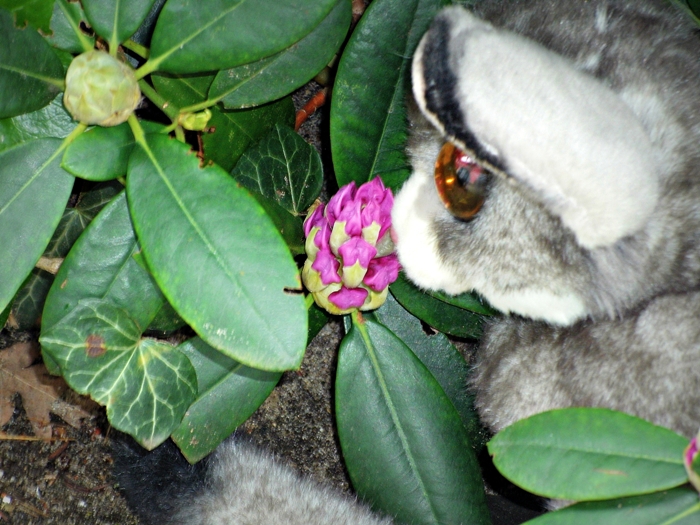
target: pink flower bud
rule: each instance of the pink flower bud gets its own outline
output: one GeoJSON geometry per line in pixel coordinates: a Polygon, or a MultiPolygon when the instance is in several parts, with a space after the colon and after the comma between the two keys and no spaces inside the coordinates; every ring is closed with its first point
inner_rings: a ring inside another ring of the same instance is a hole
{"type": "Polygon", "coordinates": [[[334,314],[344,314],[356,309],[365,310],[378,308],[385,301],[388,285],[397,278],[399,269],[398,259],[393,252],[393,244],[389,233],[391,226],[391,209],[393,202],[392,190],[385,188],[381,178],[377,177],[357,188],[354,181],[343,187],[332,197],[327,205],[319,203],[312,208],[304,223],[304,232],[307,237],[305,248],[308,258],[302,273],[302,279],[318,304],[334,314]]]}

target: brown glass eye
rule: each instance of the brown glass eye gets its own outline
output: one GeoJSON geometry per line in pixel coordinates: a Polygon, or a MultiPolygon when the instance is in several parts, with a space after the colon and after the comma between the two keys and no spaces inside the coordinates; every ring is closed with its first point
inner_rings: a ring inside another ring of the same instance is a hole
{"type": "Polygon", "coordinates": [[[468,155],[459,149],[454,144],[447,142],[441,149],[435,165],[435,181],[440,198],[448,211],[457,218],[464,219],[471,219],[479,211],[485,200],[488,173],[468,155]]]}

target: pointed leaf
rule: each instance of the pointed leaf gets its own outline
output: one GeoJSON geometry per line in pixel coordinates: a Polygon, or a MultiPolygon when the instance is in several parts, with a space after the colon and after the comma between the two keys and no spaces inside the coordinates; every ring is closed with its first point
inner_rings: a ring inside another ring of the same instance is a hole
{"type": "Polygon", "coordinates": [[[58,93],[63,82],[64,70],[58,57],[47,42],[30,26],[24,29],[18,29],[14,27],[12,15],[0,8],[0,93],[5,94],[0,101],[0,118],[10,117],[37,110],[48,104],[58,93]]]}
{"type": "Polygon", "coordinates": [[[398,302],[412,314],[439,331],[455,336],[473,339],[477,339],[481,336],[482,328],[482,316],[441,301],[422,291],[406,279],[401,272],[398,278],[389,288],[398,302]]]}
{"type": "Polygon", "coordinates": [[[404,105],[409,84],[410,61],[419,41],[440,7],[450,2],[446,0],[374,0],[366,10],[345,49],[339,64],[331,104],[331,148],[338,186],[342,186],[354,180],[359,184],[367,181],[375,175],[380,175],[387,186],[396,190],[408,176],[410,171],[404,152],[406,136],[406,113],[404,105]]]}
{"type": "MultiPolygon", "coordinates": [[[[230,171],[247,148],[262,138],[276,123],[293,126],[295,117],[294,107],[291,97],[252,109],[225,111],[216,106],[211,107],[212,116],[209,122],[210,131],[202,135],[205,159],[214,161],[226,171],[230,171]]],[[[207,91],[213,79],[213,75],[203,76],[188,76],[176,77],[153,74],[152,79],[159,93],[181,107],[198,103],[206,100],[207,91]]]]}
{"type": "Polygon", "coordinates": [[[45,38],[53,47],[76,54],[81,53],[93,47],[95,40],[94,34],[87,34],[81,27],[81,22],[86,24],[86,17],[80,3],[63,0],[56,0],[53,9],[53,13],[51,19],[51,30],[50,35],[45,38]]]}
{"type": "MultiPolygon", "coordinates": [[[[106,186],[82,194],[74,207],[69,207],[64,210],[63,216],[44,252],[44,256],[56,258],[65,256],[75,241],[87,225],[118,191],[115,187],[106,186]]],[[[46,298],[54,279],[53,275],[35,267],[16,295],[12,307],[12,315],[18,329],[23,330],[37,327],[40,322],[46,298]]]]}
{"type": "Polygon", "coordinates": [[[196,370],[199,394],[188,410],[181,424],[174,432],[172,437],[190,463],[197,462],[211,452],[258,408],[268,396],[281,377],[280,372],[266,372],[247,367],[227,357],[207,344],[199,338],[194,338],[182,344],[178,347],[189,359],[196,370]],[[220,417],[225,413],[226,418],[220,417]]]}
{"type": "Polygon", "coordinates": [[[0,253],[0,265],[3,269],[3,277],[0,281],[0,310],[4,310],[28,275],[46,247],[61,217],[72,188],[74,179],[60,168],[58,150],[61,144],[61,140],[45,138],[29,141],[0,152],[0,246],[6,247],[0,253]]]}
{"type": "Polygon", "coordinates": [[[221,100],[226,108],[240,108],[254,106],[281,98],[306,83],[329,63],[343,41],[350,25],[351,17],[351,3],[347,0],[338,0],[335,6],[323,21],[310,33],[297,43],[281,52],[266,58],[231,69],[220,71],[216,76],[209,92],[209,98],[221,100]]]}
{"type": "Polygon", "coordinates": [[[670,430],[626,414],[599,408],[571,408],[545,412],[517,422],[499,433],[487,445],[496,466],[503,475],[526,490],[549,497],[579,501],[613,498],[648,493],[675,487],[688,481],[683,464],[683,451],[687,444],[687,440],[670,430]]]}
{"type": "Polygon", "coordinates": [[[140,250],[133,231],[124,191],[109,203],[92,222],[76,242],[64,261],[47,298],[42,319],[42,331],[46,332],[77,307],[81,300],[93,298],[118,306],[125,310],[142,331],[153,319],[165,300],[151,276],[132,257],[140,250]]]}
{"type": "Polygon", "coordinates": [[[431,335],[426,334],[419,320],[406,311],[390,293],[384,305],[371,314],[382,324],[389,329],[410,348],[433,375],[457,410],[465,427],[468,431],[472,442],[478,450],[486,443],[486,432],[480,424],[473,406],[473,396],[465,386],[469,384],[470,368],[460,353],[445,335],[438,332],[431,335]]]}
{"type": "Polygon", "coordinates": [[[355,489],[375,506],[401,522],[421,524],[454,523],[486,524],[490,522],[479,468],[458,414],[433,377],[408,348],[388,330],[376,322],[366,319],[360,327],[355,323],[341,344],[336,382],[336,415],[343,454],[355,489]]]}
{"type": "Polygon", "coordinates": [[[110,47],[117,46],[132,35],[139,27],[152,7],[155,0],[82,0],[82,4],[89,22],[95,32],[109,43],[110,47]]]}
{"type": "Polygon", "coordinates": [[[204,3],[194,0],[169,0],[161,12],[151,40],[151,57],[145,66],[148,71],[157,70],[175,73],[192,73],[229,68],[255,61],[278,52],[292,45],[316,28],[336,4],[338,0],[217,0],[204,3]]]}
{"type": "Polygon", "coordinates": [[[35,138],[53,137],[58,138],[65,138],[75,129],[76,123],[63,107],[61,93],[50,104],[36,111],[0,120],[0,151],[14,145],[35,138]]]}
{"type": "Polygon", "coordinates": [[[110,180],[126,174],[128,160],[134,145],[133,135],[127,123],[112,127],[93,127],[75,139],[66,150],[62,160],[62,167],[73,175],[87,180],[100,181],[110,180]],[[96,155],[97,150],[100,154],[96,155]]]}
{"type": "Polygon", "coordinates": [[[309,144],[300,136],[290,128],[276,124],[274,129],[263,138],[258,145],[247,150],[236,165],[232,174],[243,186],[276,202],[294,215],[303,215],[320,193],[323,183],[323,172],[320,157],[314,147],[309,144]]]}
{"type": "Polygon", "coordinates": [[[681,487],[666,491],[640,496],[610,500],[580,503],[557,511],[548,513],[528,522],[527,525],[588,525],[599,524],[622,525],[695,525],[700,522],[700,504],[697,493],[688,487],[681,487]]]}
{"type": "Polygon", "coordinates": [[[200,168],[198,158],[183,144],[160,135],[148,135],[147,149],[136,148],[130,158],[127,190],[130,210],[148,265],[164,294],[179,313],[207,343],[246,365],[265,370],[278,371],[298,367],[304,352],[306,341],[307,315],[302,294],[287,293],[287,289],[299,289],[301,285],[296,266],[274,225],[252,197],[217,165],[200,168]]]}
{"type": "Polygon", "coordinates": [[[58,364],[67,383],[80,394],[88,394],[96,401],[107,407],[107,414],[112,426],[133,436],[148,450],[163,442],[180,422],[186,410],[196,395],[196,374],[188,359],[174,347],[151,339],[141,338],[141,331],[126,311],[101,300],[88,299],[80,302],[74,310],[41,336],[40,341],[44,352],[58,364]]]}
{"type": "Polygon", "coordinates": [[[15,16],[15,22],[18,27],[24,27],[27,22],[34,27],[47,33],[50,31],[49,24],[54,0],[0,0],[0,7],[9,11],[15,16]]]}

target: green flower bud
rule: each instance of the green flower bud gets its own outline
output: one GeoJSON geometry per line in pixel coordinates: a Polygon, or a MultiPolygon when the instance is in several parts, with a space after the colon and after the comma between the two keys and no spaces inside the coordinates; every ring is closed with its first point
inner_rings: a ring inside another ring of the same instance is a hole
{"type": "Polygon", "coordinates": [[[68,69],[66,77],[66,89],[63,100],[66,108],[75,119],[83,123],[104,126],[115,126],[127,120],[139,103],[141,94],[132,68],[103,51],[91,50],[74,58],[68,69]]]}

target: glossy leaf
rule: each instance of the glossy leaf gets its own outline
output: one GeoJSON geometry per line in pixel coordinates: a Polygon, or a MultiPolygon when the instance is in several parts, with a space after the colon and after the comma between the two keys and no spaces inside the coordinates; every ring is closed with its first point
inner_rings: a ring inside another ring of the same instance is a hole
{"type": "Polygon", "coordinates": [[[419,320],[407,311],[389,294],[384,305],[370,314],[402,340],[429,370],[438,382],[458,412],[474,446],[478,449],[485,444],[485,431],[481,426],[473,406],[473,397],[467,387],[469,382],[470,368],[460,353],[444,334],[437,332],[431,335],[426,334],[419,320]]]}
{"type": "MultiPolygon", "coordinates": [[[[80,195],[79,199],[75,206],[66,208],[56,229],[44,252],[44,256],[54,258],[65,257],[72,245],[88,224],[118,191],[114,186],[105,186],[80,195]]],[[[12,307],[13,320],[19,330],[23,330],[37,327],[40,321],[46,298],[54,279],[53,275],[46,271],[34,268],[28,278],[15,296],[12,307]]]]}
{"type": "Polygon", "coordinates": [[[112,127],[93,127],[75,139],[66,150],[62,162],[62,167],[73,175],[87,180],[100,181],[109,180],[126,175],[128,160],[135,144],[132,132],[127,123],[112,127]],[[95,152],[101,152],[97,156],[95,152]]]}
{"type": "Polygon", "coordinates": [[[700,522],[700,504],[697,493],[688,487],[681,487],[666,491],[640,496],[610,500],[580,503],[554,512],[547,513],[538,518],[527,522],[527,525],[585,525],[600,524],[623,525],[695,525],[700,522]]]}
{"type": "Polygon", "coordinates": [[[94,46],[95,39],[94,34],[86,34],[81,27],[81,23],[86,21],[85,14],[80,3],[72,2],[65,0],[56,0],[53,9],[53,13],[51,19],[51,30],[50,35],[46,37],[47,41],[56,48],[76,54],[86,51],[94,46]]]}
{"type": "Polygon", "coordinates": [[[419,41],[440,7],[450,2],[446,0],[374,0],[364,13],[344,51],[339,65],[333,92],[330,124],[332,157],[339,187],[355,180],[359,184],[367,181],[375,175],[380,175],[387,186],[396,190],[409,175],[409,165],[404,153],[406,137],[406,112],[404,106],[410,84],[410,62],[419,41]]]}
{"type": "Polygon", "coordinates": [[[287,291],[301,287],[296,266],[274,225],[252,197],[217,165],[200,168],[198,158],[183,144],[160,135],[149,135],[146,149],[136,148],[130,158],[127,191],[131,213],[149,268],[170,303],[207,343],[244,364],[264,370],[277,371],[298,367],[305,349],[307,324],[306,310],[302,296],[287,291]]]}
{"type": "Polygon", "coordinates": [[[136,240],[127,206],[125,193],[121,193],[110,202],[91,223],[76,242],[64,261],[47,298],[42,320],[42,331],[46,332],[74,310],[82,299],[98,299],[128,311],[131,318],[143,331],[163,305],[164,298],[151,276],[134,259],[134,254],[140,250],[136,240]]]}
{"type": "Polygon", "coordinates": [[[441,301],[420,290],[406,279],[403,274],[399,274],[399,278],[390,287],[391,292],[399,303],[412,314],[437,330],[454,336],[474,339],[478,339],[481,335],[482,329],[482,319],[479,315],[441,301]]]}
{"type": "Polygon", "coordinates": [[[303,215],[319,195],[323,184],[323,171],[320,157],[315,148],[309,144],[298,134],[286,126],[277,125],[261,140],[258,145],[247,150],[235,166],[232,174],[243,186],[276,202],[293,215],[303,215]]]}
{"type": "Polygon", "coordinates": [[[66,381],[77,393],[88,394],[96,401],[106,406],[108,417],[112,426],[135,437],[145,448],[151,449],[162,443],[179,424],[186,410],[196,395],[196,374],[188,359],[172,345],[141,337],[141,330],[125,310],[98,299],[82,300],[62,321],[43,333],[40,339],[44,353],[49,355],[59,366],[66,381]]]}
{"type": "Polygon", "coordinates": [[[138,28],[144,20],[155,0],[82,0],[82,4],[89,22],[95,32],[106,40],[111,48],[129,38],[138,28]]]}
{"type": "Polygon", "coordinates": [[[4,95],[0,101],[0,118],[6,118],[37,110],[48,104],[60,91],[59,86],[63,84],[64,69],[58,57],[47,42],[30,26],[24,29],[15,29],[11,14],[0,8],[0,92],[4,95]]]}
{"type": "Polygon", "coordinates": [[[427,291],[426,294],[431,296],[440,301],[472,312],[488,316],[497,314],[498,311],[489,306],[481,297],[474,293],[464,293],[454,296],[438,291],[427,291]]]}
{"type": "Polygon", "coordinates": [[[174,432],[172,437],[190,463],[198,461],[213,451],[220,442],[227,437],[257,409],[268,396],[281,377],[281,373],[266,372],[247,367],[227,357],[207,344],[198,337],[182,343],[178,349],[186,355],[196,370],[199,394],[188,410],[181,424],[174,432]]]}
{"type": "Polygon", "coordinates": [[[351,19],[351,3],[347,0],[338,0],[326,18],[310,33],[294,45],[275,55],[231,69],[220,71],[216,76],[209,92],[209,98],[221,100],[226,108],[241,108],[255,106],[283,97],[306,83],[328,64],[342,43],[348,30],[351,19]]]}
{"type": "Polygon", "coordinates": [[[451,523],[485,524],[490,522],[479,468],[460,417],[434,378],[415,356],[392,332],[372,320],[366,319],[363,325],[354,324],[341,344],[336,382],[336,415],[342,450],[354,488],[375,507],[405,523],[424,524],[451,523]]]}
{"type": "Polygon", "coordinates": [[[36,111],[0,120],[0,151],[14,145],[31,139],[48,137],[65,138],[75,129],[76,123],[62,106],[62,94],[56,97],[50,104],[36,111]]]}
{"type": "Polygon", "coordinates": [[[309,320],[308,341],[310,342],[321,330],[328,322],[331,315],[315,303],[315,302],[308,308],[309,320]]]}
{"type": "Polygon", "coordinates": [[[278,231],[282,236],[289,249],[293,255],[300,255],[305,253],[304,242],[303,221],[301,217],[293,215],[284,208],[272,200],[255,191],[251,191],[251,194],[273,222],[278,231]]]}
{"type": "Polygon", "coordinates": [[[0,281],[0,311],[5,309],[43,252],[60,220],[73,184],[73,178],[60,168],[58,150],[61,144],[61,140],[45,138],[29,141],[0,152],[0,245],[5,247],[0,253],[0,265],[3,269],[3,277],[0,281]]]}
{"type": "Polygon", "coordinates": [[[34,27],[47,33],[50,31],[49,24],[54,0],[0,0],[0,7],[14,14],[17,27],[24,27],[27,22],[34,27]]]}
{"type": "Polygon", "coordinates": [[[156,70],[174,73],[192,73],[229,68],[258,60],[278,52],[292,45],[316,28],[336,4],[338,0],[217,0],[204,3],[194,0],[169,0],[162,9],[151,40],[151,57],[145,66],[148,71],[156,70]]]}
{"type": "MultiPolygon", "coordinates": [[[[247,148],[262,138],[276,123],[293,126],[295,117],[294,107],[291,98],[286,98],[279,101],[261,106],[253,109],[225,111],[216,106],[211,107],[212,116],[209,122],[210,130],[202,135],[202,142],[206,159],[214,161],[226,171],[230,171],[247,148]]],[[[161,75],[153,75],[152,79],[159,93],[181,107],[195,104],[206,100],[209,87],[213,79],[213,75],[172,77],[161,75]]]]}
{"type": "Polygon", "coordinates": [[[513,482],[531,492],[553,498],[583,501],[614,498],[648,493],[671,488],[686,483],[687,477],[683,464],[683,451],[688,441],[670,430],[623,413],[597,408],[571,408],[545,412],[517,422],[499,433],[488,443],[488,449],[498,470],[513,482]]]}

